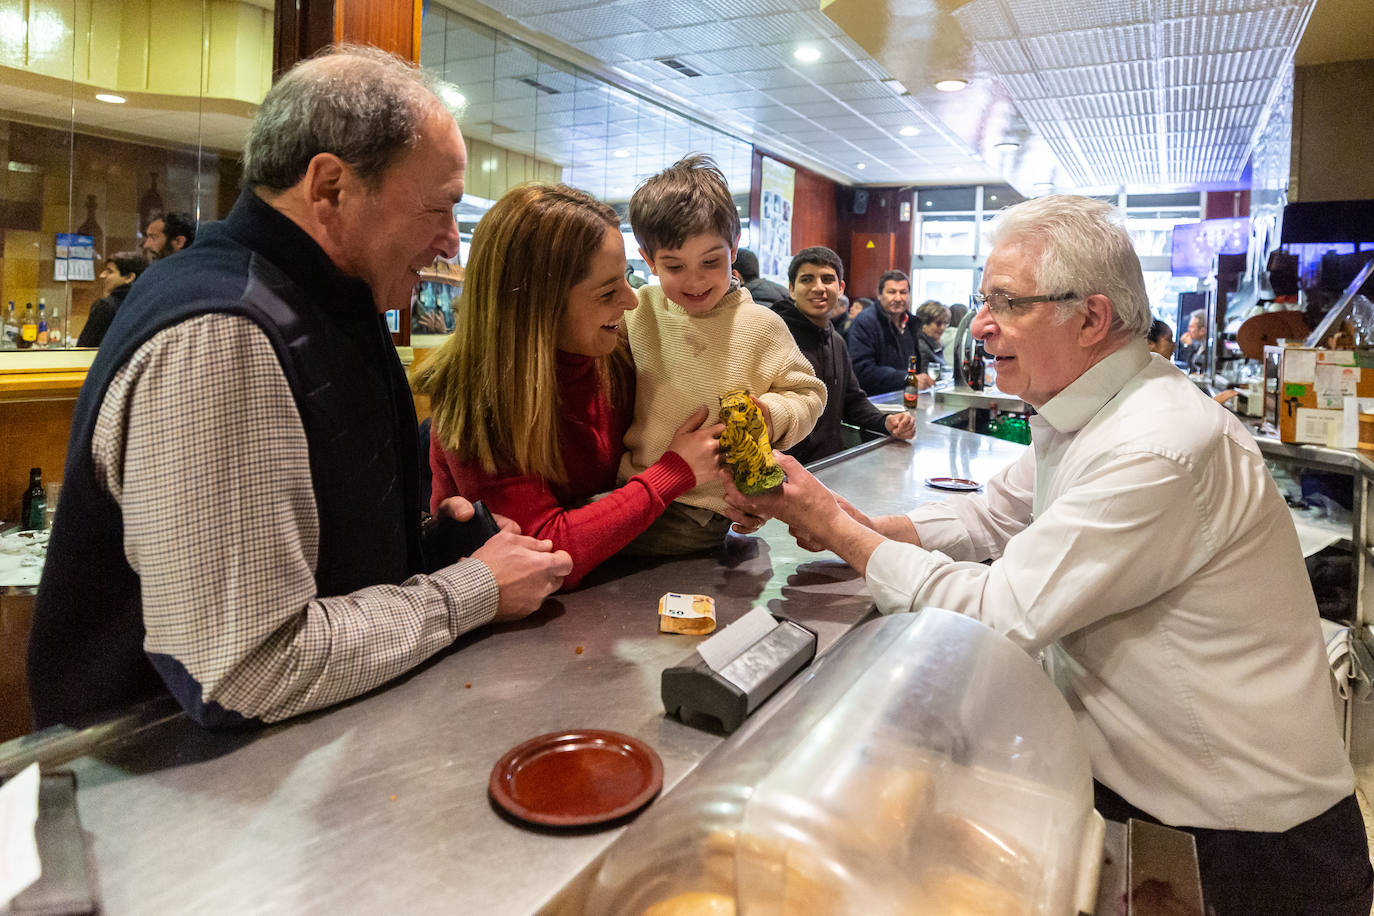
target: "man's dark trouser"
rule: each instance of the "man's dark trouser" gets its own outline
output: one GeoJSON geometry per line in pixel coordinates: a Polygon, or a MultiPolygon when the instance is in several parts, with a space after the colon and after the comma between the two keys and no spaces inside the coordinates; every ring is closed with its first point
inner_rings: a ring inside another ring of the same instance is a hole
{"type": "MultiPolygon", "coordinates": [[[[1284,832],[1257,832],[1176,826],[1195,836],[1205,903],[1210,913],[1222,916],[1265,916],[1269,914],[1327,916],[1369,916],[1374,898],[1374,882],[1364,825],[1354,794],[1322,813],[1284,832]]],[[[1132,817],[1157,824],[1161,821],[1129,803],[1104,785],[1094,782],[1096,808],[1105,818],[1123,822],[1132,817]]]]}

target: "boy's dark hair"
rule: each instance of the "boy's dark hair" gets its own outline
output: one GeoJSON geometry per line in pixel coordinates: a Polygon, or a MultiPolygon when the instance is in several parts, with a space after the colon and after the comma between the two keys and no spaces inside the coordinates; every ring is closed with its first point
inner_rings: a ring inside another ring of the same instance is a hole
{"type": "Polygon", "coordinates": [[[630,200],[629,215],[632,230],[641,248],[652,258],[661,250],[680,248],[688,237],[701,234],[719,235],[731,248],[736,245],[740,235],[740,220],[723,174],[711,157],[700,153],[690,155],[646,180],[636,189],[630,200]]]}
{"type": "Polygon", "coordinates": [[[881,294],[887,282],[893,281],[908,282],[909,284],[909,279],[905,273],[900,270],[893,269],[887,271],[882,274],[877,285],[877,292],[881,294]]]}
{"type": "Polygon", "coordinates": [[[836,272],[838,280],[844,282],[844,269],[839,255],[830,248],[822,246],[813,246],[804,249],[796,254],[788,266],[788,282],[789,288],[795,284],[796,278],[802,265],[809,263],[833,268],[836,272]]]}

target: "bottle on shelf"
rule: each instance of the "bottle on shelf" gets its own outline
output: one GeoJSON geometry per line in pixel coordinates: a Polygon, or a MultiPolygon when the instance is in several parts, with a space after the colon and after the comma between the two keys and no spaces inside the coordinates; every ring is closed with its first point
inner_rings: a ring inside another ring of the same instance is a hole
{"type": "Polygon", "coordinates": [[[3,335],[0,335],[0,348],[13,349],[17,348],[20,330],[15,312],[15,304],[13,300],[9,300],[3,328],[3,335]]]}
{"type": "Polygon", "coordinates": [[[23,496],[22,509],[21,528],[25,530],[42,530],[45,523],[46,495],[42,482],[42,475],[41,468],[35,467],[30,470],[30,484],[23,496]]]}
{"type": "Polygon", "coordinates": [[[22,349],[32,348],[37,336],[37,325],[34,315],[32,303],[27,303],[20,330],[20,334],[17,346],[22,349]]]}
{"type": "Polygon", "coordinates": [[[909,358],[909,367],[905,382],[903,397],[903,403],[907,410],[916,409],[920,390],[918,374],[918,358],[914,355],[909,358]]]}
{"type": "Polygon", "coordinates": [[[55,305],[50,316],[48,326],[48,338],[49,346],[56,347],[60,346],[63,338],[63,334],[60,323],[59,308],[55,305]]]}
{"type": "Polygon", "coordinates": [[[49,335],[45,301],[40,297],[37,329],[34,343],[36,348],[46,348],[49,342],[49,335]]]}
{"type": "Polygon", "coordinates": [[[164,201],[157,188],[157,172],[150,172],[150,189],[144,193],[140,199],[138,207],[139,219],[139,232],[140,236],[146,233],[149,224],[155,219],[163,216],[164,201]]]}
{"type": "Polygon", "coordinates": [[[78,235],[91,237],[97,264],[102,262],[104,250],[104,234],[97,217],[98,197],[94,194],[89,194],[86,198],[87,218],[77,230],[78,235]]]}

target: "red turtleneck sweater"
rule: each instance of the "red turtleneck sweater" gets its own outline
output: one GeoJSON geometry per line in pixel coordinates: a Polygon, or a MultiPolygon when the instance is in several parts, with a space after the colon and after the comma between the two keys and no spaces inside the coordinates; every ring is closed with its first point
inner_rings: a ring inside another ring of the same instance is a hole
{"type": "Polygon", "coordinates": [[[693,470],[674,452],[665,452],[656,463],[617,488],[616,474],[624,448],[623,437],[633,415],[631,397],[614,404],[599,388],[595,358],[558,352],[557,372],[562,414],[559,424],[562,457],[570,477],[568,487],[555,489],[542,476],[486,473],[479,465],[463,464],[440,444],[439,436],[431,435],[432,510],[449,497],[459,494],[472,501],[482,500],[492,512],[512,518],[528,536],[552,540],[555,548],[568,551],[574,562],[572,573],[564,580],[564,589],[574,588],[587,573],[632,541],[674,500],[694,486],[693,470]],[[586,500],[601,492],[609,495],[587,504],[586,500]]]}

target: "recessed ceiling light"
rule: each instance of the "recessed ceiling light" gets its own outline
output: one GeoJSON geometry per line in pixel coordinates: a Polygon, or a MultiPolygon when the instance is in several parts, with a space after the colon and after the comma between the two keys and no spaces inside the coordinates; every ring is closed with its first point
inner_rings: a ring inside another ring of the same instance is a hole
{"type": "Polygon", "coordinates": [[[998,199],[996,195],[989,195],[989,200],[994,202],[998,199]]]}
{"type": "Polygon", "coordinates": [[[858,170],[864,170],[866,167],[866,163],[860,162],[855,165],[858,170]]]}
{"type": "Polygon", "coordinates": [[[963,90],[968,85],[968,81],[963,79],[945,79],[936,82],[933,87],[942,92],[957,92],[963,90]]]}
{"type": "Polygon", "coordinates": [[[920,129],[915,126],[909,125],[901,128],[899,132],[902,136],[915,136],[920,133],[920,129]]]}
{"type": "Polygon", "coordinates": [[[820,59],[821,53],[817,48],[810,46],[803,45],[798,47],[794,52],[794,57],[798,60],[807,63],[815,62],[820,59]]]}
{"type": "Polygon", "coordinates": [[[993,150],[1000,152],[1008,152],[1013,151],[1019,148],[1019,143],[1009,142],[1001,142],[994,145],[993,150]]]}
{"type": "Polygon", "coordinates": [[[890,78],[881,80],[881,84],[897,95],[908,95],[908,90],[901,82],[894,78],[890,78]]]}
{"type": "Polygon", "coordinates": [[[621,148],[623,149],[617,149],[612,153],[613,157],[618,158],[627,158],[630,154],[629,150],[621,148]]]}
{"type": "Polygon", "coordinates": [[[127,100],[123,97],[118,95],[106,93],[97,93],[95,96],[96,100],[112,104],[124,104],[127,100]]]}
{"type": "Polygon", "coordinates": [[[929,207],[933,205],[933,201],[927,200],[925,203],[926,206],[929,207]]]}

